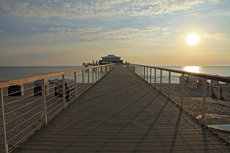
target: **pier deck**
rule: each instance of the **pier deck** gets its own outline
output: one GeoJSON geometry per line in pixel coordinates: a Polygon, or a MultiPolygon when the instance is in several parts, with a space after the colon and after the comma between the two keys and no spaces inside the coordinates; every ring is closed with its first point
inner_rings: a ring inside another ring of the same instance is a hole
{"type": "Polygon", "coordinates": [[[96,152],[155,152],[159,153],[172,152],[180,153],[189,152],[203,152],[207,153],[218,152],[229,152],[228,147],[214,135],[206,129],[192,120],[192,118],[176,106],[169,100],[148,84],[125,67],[120,66],[116,66],[110,73],[92,87],[85,93],[53,119],[49,122],[47,127],[44,127],[38,131],[23,144],[21,148],[13,151],[23,153],[43,153],[96,152]]]}

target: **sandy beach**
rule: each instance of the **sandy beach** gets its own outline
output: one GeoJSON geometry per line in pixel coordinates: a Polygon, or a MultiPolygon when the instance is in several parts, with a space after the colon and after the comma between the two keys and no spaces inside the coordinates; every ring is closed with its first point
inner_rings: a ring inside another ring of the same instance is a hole
{"type": "MultiPolygon", "coordinates": [[[[225,100],[220,100],[220,89],[218,88],[215,89],[214,92],[218,99],[212,99],[211,96],[211,88],[207,89],[207,94],[205,108],[205,116],[206,116],[204,124],[208,126],[209,125],[219,125],[230,124],[230,111],[229,113],[230,103],[229,88],[223,88],[222,94],[225,100]]],[[[203,92],[203,88],[194,88],[196,89],[191,88],[187,85],[185,85],[184,88],[184,109],[195,118],[200,119],[202,112],[203,92]]],[[[171,84],[171,92],[170,96],[173,101],[179,106],[180,106],[181,102],[181,85],[179,84],[171,84]]],[[[230,143],[230,132],[226,130],[220,130],[212,129],[217,133],[223,138],[230,143]]],[[[160,88],[160,84],[156,84],[156,86],[159,90],[161,88],[164,94],[167,95],[169,94],[169,87],[167,83],[163,83],[161,87],[160,88]]]]}

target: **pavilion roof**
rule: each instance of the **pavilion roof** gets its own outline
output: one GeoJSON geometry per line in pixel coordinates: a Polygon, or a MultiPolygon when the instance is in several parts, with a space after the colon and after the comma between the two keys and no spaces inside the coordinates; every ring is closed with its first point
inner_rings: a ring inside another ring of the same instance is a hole
{"type": "Polygon", "coordinates": [[[110,54],[101,58],[122,58],[117,56],[116,56],[112,54],[110,54]]]}

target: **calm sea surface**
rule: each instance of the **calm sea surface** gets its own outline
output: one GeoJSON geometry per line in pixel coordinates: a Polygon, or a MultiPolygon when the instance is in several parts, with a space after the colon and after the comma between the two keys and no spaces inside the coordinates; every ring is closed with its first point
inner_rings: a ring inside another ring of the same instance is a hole
{"type": "MultiPolygon", "coordinates": [[[[82,66],[20,66],[16,67],[10,66],[0,66],[0,81],[14,79],[25,77],[33,76],[43,74],[62,71],[76,69],[84,67],[82,66]]],[[[230,76],[230,66],[203,66],[199,67],[199,72],[202,73],[217,75],[222,76],[230,76]]],[[[172,69],[180,70],[184,70],[186,68],[183,66],[163,66],[161,67],[172,69]]]]}
{"type": "MultiPolygon", "coordinates": [[[[223,76],[230,76],[230,66],[199,66],[198,68],[200,73],[204,73],[209,74],[223,76]]],[[[172,69],[181,70],[185,70],[186,66],[163,66],[161,67],[172,69]]]]}
{"type": "Polygon", "coordinates": [[[0,66],[0,81],[14,79],[25,77],[33,76],[42,74],[46,74],[56,72],[69,70],[81,68],[84,66],[22,66],[18,67],[8,66],[0,66]]]}

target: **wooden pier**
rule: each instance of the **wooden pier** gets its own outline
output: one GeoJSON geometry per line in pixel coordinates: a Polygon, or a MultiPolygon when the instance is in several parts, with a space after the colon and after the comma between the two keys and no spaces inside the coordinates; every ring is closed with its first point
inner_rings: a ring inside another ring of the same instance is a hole
{"type": "Polygon", "coordinates": [[[230,152],[228,146],[210,131],[199,124],[190,116],[180,109],[171,101],[128,69],[122,66],[116,66],[113,70],[93,86],[85,93],[72,103],[56,117],[49,122],[47,126],[42,128],[24,142],[21,147],[13,151],[15,153],[49,153],[104,152],[149,152],[164,153],[169,152],[182,153],[199,152],[203,153],[230,152]]]}

